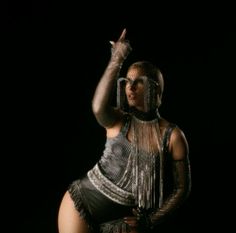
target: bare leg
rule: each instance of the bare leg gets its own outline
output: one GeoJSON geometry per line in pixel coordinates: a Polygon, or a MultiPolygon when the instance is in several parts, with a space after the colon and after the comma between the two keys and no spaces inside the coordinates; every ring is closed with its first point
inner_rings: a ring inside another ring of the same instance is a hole
{"type": "Polygon", "coordinates": [[[58,219],[58,223],[59,233],[91,233],[84,219],[81,218],[78,211],[75,209],[73,200],[71,199],[70,195],[67,190],[64,196],[61,203],[59,210],[58,219]]]}

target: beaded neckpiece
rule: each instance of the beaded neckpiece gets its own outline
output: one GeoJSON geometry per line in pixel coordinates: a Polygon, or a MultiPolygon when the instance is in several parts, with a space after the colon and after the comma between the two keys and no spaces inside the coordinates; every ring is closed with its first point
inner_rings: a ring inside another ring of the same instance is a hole
{"type": "Polygon", "coordinates": [[[133,115],[140,120],[145,121],[149,121],[153,120],[157,118],[158,119],[160,119],[160,115],[159,114],[158,109],[154,109],[148,112],[144,112],[139,110],[134,107],[131,107],[129,110],[129,112],[132,116],[133,115]]]}

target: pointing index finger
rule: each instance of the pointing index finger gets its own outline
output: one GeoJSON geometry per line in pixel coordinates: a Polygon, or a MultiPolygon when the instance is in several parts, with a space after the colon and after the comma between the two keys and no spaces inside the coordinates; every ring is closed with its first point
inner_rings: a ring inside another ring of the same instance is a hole
{"type": "Polygon", "coordinates": [[[121,35],[118,40],[120,41],[121,40],[125,40],[126,31],[126,27],[125,30],[124,28],[121,34],[121,35]]]}

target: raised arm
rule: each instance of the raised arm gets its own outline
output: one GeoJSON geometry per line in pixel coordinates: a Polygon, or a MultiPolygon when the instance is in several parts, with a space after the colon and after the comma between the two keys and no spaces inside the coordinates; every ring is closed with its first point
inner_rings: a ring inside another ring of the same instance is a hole
{"type": "Polygon", "coordinates": [[[130,52],[131,51],[131,47],[129,43],[125,38],[126,34],[126,29],[124,29],[120,37],[117,42],[111,41],[112,47],[112,52],[111,57],[105,70],[96,88],[92,103],[92,109],[95,116],[99,124],[106,128],[112,127],[118,118],[120,113],[111,105],[116,79],[119,76],[120,70],[124,61],[130,52]]]}

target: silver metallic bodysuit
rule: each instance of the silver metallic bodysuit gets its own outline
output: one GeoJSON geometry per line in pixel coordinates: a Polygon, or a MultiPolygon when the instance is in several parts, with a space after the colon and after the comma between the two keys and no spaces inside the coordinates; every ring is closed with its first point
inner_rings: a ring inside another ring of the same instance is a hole
{"type": "MultiPolygon", "coordinates": [[[[156,190],[160,189],[160,152],[156,150],[151,153],[147,152],[145,148],[138,148],[135,146],[139,137],[137,137],[138,132],[131,132],[134,135],[132,143],[127,138],[127,134],[129,127],[136,130],[138,128],[136,125],[134,117],[127,115],[125,118],[125,122],[119,134],[113,138],[107,138],[103,155],[97,164],[87,174],[90,181],[98,190],[111,200],[117,203],[128,206],[137,206],[146,209],[154,208],[158,202],[156,197],[161,197],[160,192],[156,192],[156,190]]],[[[150,123],[152,126],[158,124],[158,120],[157,118],[150,123]]],[[[145,141],[149,139],[147,134],[142,136],[145,141]]],[[[150,127],[146,130],[150,131],[150,127]]]]}
{"type": "Polygon", "coordinates": [[[151,224],[155,225],[156,223],[160,222],[169,210],[174,210],[178,203],[187,195],[190,182],[188,160],[173,162],[167,151],[171,132],[177,126],[171,123],[165,130],[163,137],[157,134],[159,129],[155,128],[159,118],[149,121],[148,125],[134,116],[127,114],[124,119],[124,123],[118,135],[112,138],[107,138],[104,151],[102,156],[92,169],[88,171],[87,176],[73,182],[70,186],[69,191],[77,209],[92,228],[99,226],[99,233],[108,233],[119,232],[122,228],[122,232],[129,232],[129,226],[122,221],[123,217],[132,215],[132,208],[141,207],[150,218],[151,224]],[[178,171],[184,165],[187,176],[182,178],[182,172],[173,180],[166,175],[178,171]],[[161,147],[150,147],[149,143],[145,144],[146,141],[155,140],[158,135],[161,139],[158,143],[161,147]],[[132,133],[132,138],[129,142],[127,135],[129,128],[132,133]],[[145,135],[138,135],[143,131],[145,135]],[[150,133],[153,129],[154,133],[150,133]]]}

